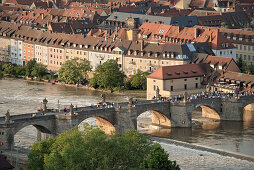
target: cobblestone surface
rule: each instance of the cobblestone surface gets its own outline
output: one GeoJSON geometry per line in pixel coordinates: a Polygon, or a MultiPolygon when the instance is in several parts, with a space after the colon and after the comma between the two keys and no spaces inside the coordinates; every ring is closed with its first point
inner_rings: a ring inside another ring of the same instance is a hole
{"type": "Polygon", "coordinates": [[[252,162],[244,160],[237,159],[232,157],[224,156],[218,154],[187,148],[181,146],[177,146],[173,144],[168,144],[161,142],[159,142],[164,149],[169,153],[169,158],[170,160],[174,160],[179,164],[181,169],[186,170],[200,170],[217,169],[219,170],[224,169],[228,169],[253,170],[254,168],[254,162],[252,162]]]}

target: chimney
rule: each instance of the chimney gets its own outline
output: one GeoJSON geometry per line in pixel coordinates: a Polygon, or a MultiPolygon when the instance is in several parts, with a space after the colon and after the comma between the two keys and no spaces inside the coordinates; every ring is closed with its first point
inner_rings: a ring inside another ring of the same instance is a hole
{"type": "Polygon", "coordinates": [[[41,15],[42,20],[44,20],[44,13],[39,14],[41,15]]]}
{"type": "Polygon", "coordinates": [[[144,40],[142,40],[141,43],[141,51],[143,51],[144,45],[144,40]]]}
{"type": "Polygon", "coordinates": [[[198,36],[199,32],[198,34],[199,30],[198,28],[195,28],[194,33],[195,38],[197,38],[199,35],[198,36]]]}

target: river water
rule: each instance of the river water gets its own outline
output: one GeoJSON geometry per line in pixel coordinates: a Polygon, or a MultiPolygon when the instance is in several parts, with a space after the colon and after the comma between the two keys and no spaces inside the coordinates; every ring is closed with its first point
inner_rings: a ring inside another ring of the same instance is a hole
{"type": "MultiPolygon", "coordinates": [[[[79,106],[84,106],[94,104],[101,100],[101,92],[94,91],[70,87],[23,81],[25,80],[13,80],[9,79],[7,80],[0,80],[0,116],[4,116],[4,113],[9,109],[11,114],[20,114],[36,112],[36,110],[40,108],[42,100],[46,97],[48,101],[48,108],[58,108],[58,100],[61,109],[71,104],[79,106]]],[[[245,122],[228,121],[224,122],[204,122],[202,125],[191,128],[181,128],[165,129],[145,131],[146,132],[156,136],[184,141],[220,149],[233,152],[236,152],[254,157],[254,122],[245,122]]],[[[36,140],[36,129],[32,126],[28,126],[19,131],[14,138],[15,144],[25,148],[30,147],[36,140]]],[[[112,102],[122,102],[127,101],[128,97],[127,95],[106,94],[106,100],[112,102]]]]}

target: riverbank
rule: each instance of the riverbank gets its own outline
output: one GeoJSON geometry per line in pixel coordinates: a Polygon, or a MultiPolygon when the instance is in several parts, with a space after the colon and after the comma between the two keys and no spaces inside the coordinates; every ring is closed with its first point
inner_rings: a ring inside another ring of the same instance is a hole
{"type": "Polygon", "coordinates": [[[239,154],[211,148],[203,146],[192,144],[187,143],[179,141],[154,137],[150,137],[154,142],[158,142],[165,150],[169,155],[169,159],[173,161],[174,160],[179,164],[181,169],[185,170],[208,169],[241,169],[250,170],[254,169],[254,158],[244,155],[239,154]]]}
{"type": "Polygon", "coordinates": [[[121,95],[125,95],[134,96],[138,98],[142,98],[146,99],[146,91],[142,90],[124,90],[111,92],[110,90],[95,89],[95,88],[85,85],[80,85],[78,86],[74,84],[67,84],[59,82],[55,82],[53,83],[48,80],[35,80],[23,78],[16,78],[6,77],[3,79],[21,79],[27,82],[43,84],[48,84],[60,86],[75,88],[89,90],[93,91],[102,92],[109,94],[114,93],[112,94],[121,95]]]}

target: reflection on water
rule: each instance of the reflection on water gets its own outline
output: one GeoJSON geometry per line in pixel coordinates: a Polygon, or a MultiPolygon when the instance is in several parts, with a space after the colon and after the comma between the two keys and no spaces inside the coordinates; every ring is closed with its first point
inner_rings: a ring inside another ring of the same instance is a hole
{"type": "Polygon", "coordinates": [[[182,128],[162,129],[144,130],[141,132],[150,134],[154,136],[172,139],[183,141],[185,142],[198,144],[228,151],[236,152],[254,157],[254,121],[250,122],[226,121],[219,122],[203,122],[204,125],[191,128],[182,128]]]}

